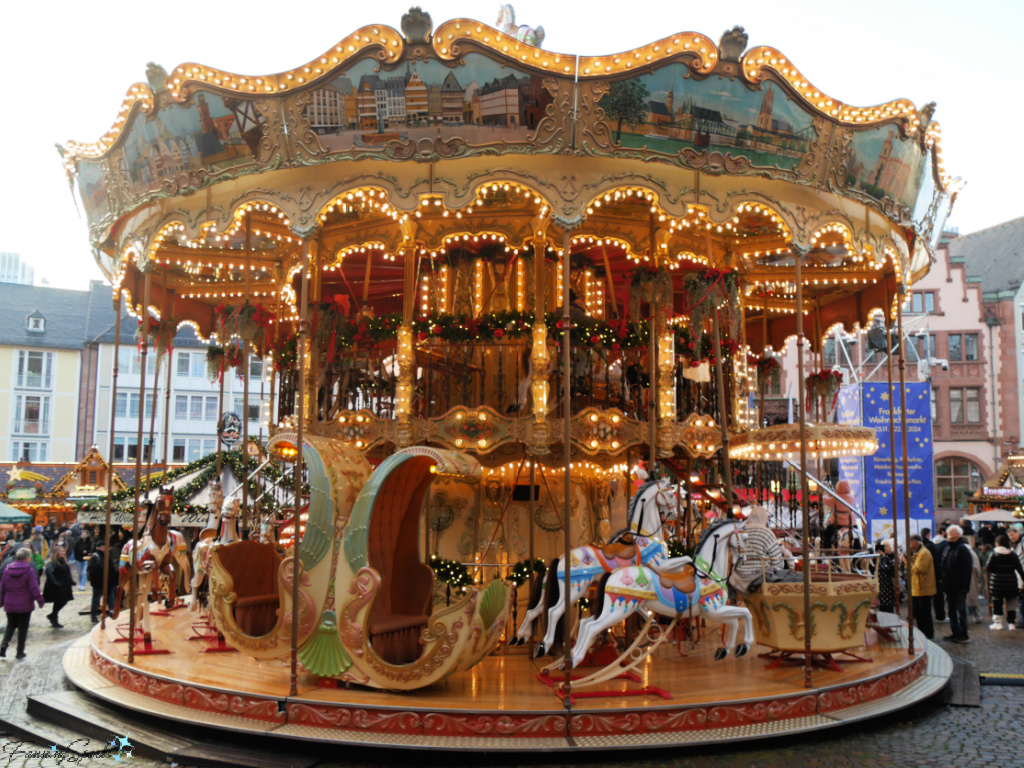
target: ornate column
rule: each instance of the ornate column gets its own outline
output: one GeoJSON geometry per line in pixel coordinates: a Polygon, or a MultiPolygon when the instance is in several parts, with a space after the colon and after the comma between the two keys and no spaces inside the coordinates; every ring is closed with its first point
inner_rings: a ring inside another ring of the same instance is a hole
{"type": "Polygon", "coordinates": [[[547,344],[545,274],[546,233],[550,220],[545,217],[538,216],[531,223],[533,231],[535,286],[534,312],[535,316],[532,332],[532,340],[530,360],[531,370],[531,391],[533,407],[533,437],[528,451],[536,456],[549,453],[549,439],[547,418],[549,392],[548,377],[550,358],[547,344]]]}
{"type": "Polygon", "coordinates": [[[415,369],[415,359],[413,347],[412,325],[415,313],[416,299],[416,263],[417,257],[414,237],[416,225],[413,220],[407,219],[400,224],[403,236],[404,274],[403,316],[401,325],[398,331],[396,356],[398,364],[395,411],[397,420],[396,443],[399,449],[413,444],[414,438],[411,416],[415,369]]]}

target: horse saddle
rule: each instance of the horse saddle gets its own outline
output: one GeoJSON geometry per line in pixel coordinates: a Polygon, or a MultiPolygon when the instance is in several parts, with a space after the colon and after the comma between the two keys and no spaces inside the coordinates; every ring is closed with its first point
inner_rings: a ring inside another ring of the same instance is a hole
{"type": "Polygon", "coordinates": [[[601,550],[603,555],[608,561],[617,558],[621,560],[634,561],[638,554],[638,550],[635,539],[630,542],[618,541],[607,544],[601,550]]]}
{"type": "Polygon", "coordinates": [[[685,594],[690,594],[697,590],[697,576],[696,569],[690,557],[683,557],[671,558],[663,562],[655,569],[658,574],[661,586],[666,589],[673,589],[685,594]]]}

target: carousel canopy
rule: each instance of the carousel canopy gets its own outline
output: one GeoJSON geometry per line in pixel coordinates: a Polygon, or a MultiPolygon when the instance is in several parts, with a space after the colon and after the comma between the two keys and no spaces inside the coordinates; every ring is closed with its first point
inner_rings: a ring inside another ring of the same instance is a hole
{"type": "MultiPolygon", "coordinates": [[[[726,32],[718,45],[702,33],[679,33],[626,53],[580,57],[533,48],[475,20],[456,19],[434,28],[429,16],[414,9],[401,20],[402,33],[383,24],[360,29],[309,62],[281,74],[249,76],[188,62],[170,71],[151,65],[144,82],[131,86],[110,130],[93,143],[69,142],[63,150],[65,168],[78,186],[100,267],[141,305],[143,272],[153,275],[149,303],[211,335],[219,315],[247,299],[284,320],[294,316],[304,248],[308,247],[315,267],[309,271],[319,300],[408,316],[438,311],[478,315],[495,293],[509,310],[532,310],[531,264],[570,249],[590,315],[625,318],[631,285],[644,270],[668,266],[673,284],[672,314],[687,314],[686,275],[710,269],[739,272],[750,347],[780,349],[795,330],[795,264],[799,259],[813,339],[834,325],[864,323],[873,309],[890,309],[897,284],[911,284],[925,272],[958,186],[942,166],[939,125],[932,121],[933,104],[919,109],[907,100],[856,108],[821,90],[778,49],[748,45],[741,27],[726,32]],[[473,289],[461,278],[463,262],[485,273],[473,289]]],[[[547,309],[564,300],[553,274],[547,309]]]]}

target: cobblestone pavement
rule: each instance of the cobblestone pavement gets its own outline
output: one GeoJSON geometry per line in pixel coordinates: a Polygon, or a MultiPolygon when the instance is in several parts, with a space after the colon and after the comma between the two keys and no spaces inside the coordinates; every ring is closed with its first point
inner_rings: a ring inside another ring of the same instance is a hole
{"type": "MultiPolygon", "coordinates": [[[[980,768],[1021,765],[1019,735],[1024,718],[1024,686],[982,686],[980,708],[944,706],[941,696],[889,717],[797,737],[702,749],[644,752],[626,756],[609,756],[591,753],[571,761],[560,755],[523,757],[490,753],[471,758],[446,754],[434,756],[421,753],[363,751],[341,748],[347,759],[337,760],[338,749],[324,755],[320,768],[366,768],[471,765],[478,768],[537,765],[564,766],[618,766],[622,768],[662,768],[694,766],[705,768],[850,768],[889,766],[980,768]]],[[[65,648],[89,628],[88,616],[76,615],[87,606],[88,593],[76,592],[74,601],[62,611],[63,630],[51,629],[45,617],[46,610],[34,612],[25,661],[13,660],[14,648],[9,648],[8,659],[0,659],[0,713],[24,712],[27,695],[70,689],[59,664],[65,648]]],[[[946,652],[977,664],[980,672],[1024,673],[1024,630],[995,632],[985,624],[971,626],[971,643],[963,646],[939,641],[946,652]]],[[[58,765],[79,765],[91,768],[114,765],[110,756],[85,758],[73,763],[68,758],[11,756],[0,751],[0,768],[47,768],[58,765]]],[[[125,763],[131,768],[155,768],[166,764],[134,757],[125,763]]],[[[11,743],[11,737],[0,732],[0,750],[11,743]]],[[[948,624],[936,624],[937,638],[948,632],[948,624]]],[[[24,745],[22,749],[50,750],[50,745],[24,745]]]]}

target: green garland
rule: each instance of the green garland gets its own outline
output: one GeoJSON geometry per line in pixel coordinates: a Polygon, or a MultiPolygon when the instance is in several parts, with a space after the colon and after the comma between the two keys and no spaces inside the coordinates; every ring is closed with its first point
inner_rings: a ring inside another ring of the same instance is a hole
{"type": "MultiPolygon", "coordinates": [[[[216,452],[182,466],[166,472],[153,473],[150,482],[150,489],[159,488],[162,483],[172,482],[178,478],[196,472],[200,472],[186,484],[174,489],[173,513],[207,512],[206,506],[189,504],[187,500],[193,497],[216,477],[216,452]]],[[[230,467],[237,478],[247,477],[260,466],[256,458],[246,455],[244,468],[241,448],[222,452],[222,463],[230,467]]],[[[111,495],[110,499],[121,511],[134,512],[136,488],[132,486],[111,495]]],[[[106,499],[84,502],[78,507],[78,511],[105,511],[106,499]]],[[[272,482],[281,478],[281,470],[272,463],[263,468],[262,474],[272,482]]],[[[261,490],[257,477],[248,481],[249,495],[254,498],[260,494],[261,490]]],[[[272,496],[264,498],[263,510],[271,509],[275,503],[272,496]]],[[[259,444],[258,438],[252,437],[249,442],[259,444]]]]}
{"type": "Polygon", "coordinates": [[[432,556],[428,564],[433,570],[437,578],[454,589],[464,589],[472,586],[473,582],[465,565],[459,561],[449,560],[432,556]]]}
{"type": "Polygon", "coordinates": [[[538,575],[543,576],[547,569],[547,565],[545,561],[541,559],[535,559],[531,561],[527,559],[517,562],[510,571],[506,579],[514,583],[517,587],[521,586],[529,580],[531,570],[538,575]]]}

